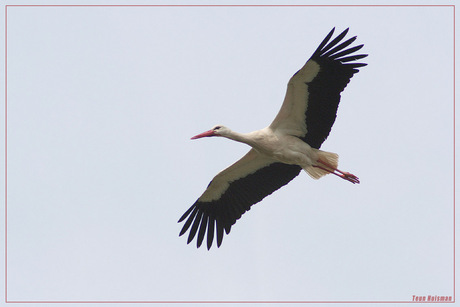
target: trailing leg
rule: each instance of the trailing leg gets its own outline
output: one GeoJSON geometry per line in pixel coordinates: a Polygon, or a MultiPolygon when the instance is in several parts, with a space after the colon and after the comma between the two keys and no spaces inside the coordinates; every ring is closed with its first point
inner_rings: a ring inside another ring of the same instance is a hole
{"type": "Polygon", "coordinates": [[[358,183],[359,184],[360,182],[358,177],[348,172],[344,172],[331,165],[327,162],[320,159],[317,160],[318,164],[313,166],[323,170],[335,175],[354,184],[358,183]]]}

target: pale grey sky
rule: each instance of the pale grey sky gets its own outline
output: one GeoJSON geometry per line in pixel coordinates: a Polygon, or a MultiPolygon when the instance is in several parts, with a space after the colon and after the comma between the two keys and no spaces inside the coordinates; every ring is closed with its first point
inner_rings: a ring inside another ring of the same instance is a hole
{"type": "Polygon", "coordinates": [[[8,12],[8,93],[8,200],[8,301],[90,301],[275,300],[290,301],[411,301],[413,295],[453,295],[453,7],[9,7],[8,12]],[[322,149],[340,154],[340,167],[361,177],[361,185],[354,185],[330,175],[316,182],[303,172],[286,186],[257,204],[236,223],[220,248],[197,248],[178,235],[182,224],[176,224],[179,217],[197,199],[215,174],[241,157],[249,147],[223,139],[189,140],[194,135],[220,123],[242,133],[268,126],[281,106],[288,79],[303,65],[333,26],[338,33],[350,26],[348,37],[357,35],[368,64],[352,80],[343,93],[336,123],[322,149]]]}

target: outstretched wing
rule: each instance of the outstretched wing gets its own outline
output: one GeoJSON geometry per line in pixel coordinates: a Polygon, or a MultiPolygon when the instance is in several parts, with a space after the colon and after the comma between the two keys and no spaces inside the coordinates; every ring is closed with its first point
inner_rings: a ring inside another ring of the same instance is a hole
{"type": "Polygon", "coordinates": [[[217,237],[217,247],[221,245],[223,238],[224,231],[229,234],[231,227],[250,207],[289,182],[298,175],[301,169],[299,166],[280,163],[259,154],[252,148],[244,157],[215,176],[199,199],[184,213],[178,222],[186,221],[181,231],[180,236],[190,230],[187,243],[191,242],[198,232],[197,247],[200,247],[207,231],[207,249],[211,247],[215,233],[217,237]]]}
{"type": "Polygon", "coordinates": [[[355,62],[368,54],[354,54],[364,46],[362,45],[346,48],[356,40],[356,36],[340,43],[348,32],[348,28],[329,43],[335,29],[332,29],[303,67],[290,79],[283,104],[278,114],[270,126],[274,130],[281,130],[287,134],[298,136],[313,148],[319,148],[329,134],[335,119],[340,99],[340,95],[354,74],[358,72],[358,68],[368,64],[355,62]]]}

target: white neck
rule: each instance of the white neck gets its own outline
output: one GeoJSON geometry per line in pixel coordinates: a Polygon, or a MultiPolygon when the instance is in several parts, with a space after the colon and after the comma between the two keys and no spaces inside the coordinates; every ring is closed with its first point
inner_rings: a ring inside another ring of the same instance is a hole
{"type": "Polygon", "coordinates": [[[230,130],[230,132],[223,136],[229,139],[239,142],[247,144],[253,147],[255,145],[255,141],[253,137],[253,133],[243,133],[235,132],[230,130]]]}

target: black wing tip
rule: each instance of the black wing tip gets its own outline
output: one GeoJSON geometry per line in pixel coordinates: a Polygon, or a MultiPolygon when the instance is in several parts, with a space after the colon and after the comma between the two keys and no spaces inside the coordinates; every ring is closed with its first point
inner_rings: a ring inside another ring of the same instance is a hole
{"type": "Polygon", "coordinates": [[[178,222],[185,222],[178,236],[182,236],[189,231],[189,234],[187,238],[187,244],[190,244],[196,236],[196,242],[197,248],[201,247],[206,238],[207,251],[211,249],[214,239],[214,232],[217,232],[217,248],[222,244],[224,229],[228,235],[230,226],[227,232],[227,226],[221,225],[216,220],[214,215],[202,206],[203,203],[197,201],[182,215],[178,222]]]}
{"type": "Polygon", "coordinates": [[[367,57],[367,54],[360,55],[353,55],[351,54],[363,48],[364,44],[348,48],[347,48],[350,44],[356,40],[357,36],[352,37],[343,42],[342,41],[346,35],[349,31],[349,27],[347,28],[331,40],[332,37],[335,30],[335,26],[332,29],[320,44],[313,54],[311,58],[316,61],[324,59],[329,59],[341,63],[352,61],[354,56],[356,57],[356,60],[362,58],[367,57]]]}
{"type": "Polygon", "coordinates": [[[314,52],[312,57],[314,57],[320,54],[322,49],[327,44],[329,40],[332,36],[335,30],[335,27],[334,27],[323,40],[314,52]]]}
{"type": "Polygon", "coordinates": [[[330,32],[329,32],[327,36],[331,37],[333,34],[336,28],[334,27],[333,27],[330,32]]]}
{"type": "Polygon", "coordinates": [[[194,203],[180,218],[178,221],[179,224],[181,222],[186,219],[188,215],[189,216],[192,211],[196,208],[197,203],[194,203]]]}

